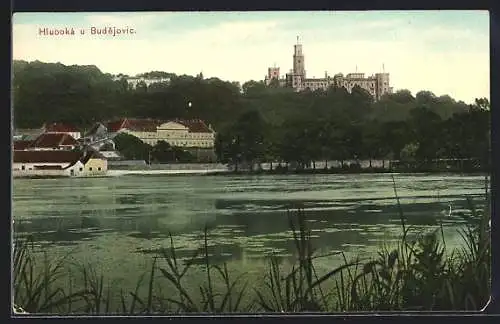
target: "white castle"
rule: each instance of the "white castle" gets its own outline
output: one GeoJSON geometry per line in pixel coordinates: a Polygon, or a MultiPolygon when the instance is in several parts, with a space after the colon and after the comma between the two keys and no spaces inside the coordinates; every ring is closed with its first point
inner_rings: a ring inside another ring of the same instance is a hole
{"type": "Polygon", "coordinates": [[[270,67],[264,81],[269,86],[272,82],[276,82],[282,87],[290,87],[297,91],[302,91],[306,89],[314,90],[321,89],[325,90],[331,86],[344,87],[349,93],[357,85],[372,95],[375,101],[380,99],[385,94],[392,93],[392,88],[389,84],[389,73],[379,73],[366,77],[364,73],[350,73],[345,76],[340,73],[331,77],[325,72],[324,78],[307,78],[306,74],[304,56],[301,45],[297,36],[297,43],[294,47],[293,62],[293,68],[284,77],[280,77],[280,67],[270,67]]]}

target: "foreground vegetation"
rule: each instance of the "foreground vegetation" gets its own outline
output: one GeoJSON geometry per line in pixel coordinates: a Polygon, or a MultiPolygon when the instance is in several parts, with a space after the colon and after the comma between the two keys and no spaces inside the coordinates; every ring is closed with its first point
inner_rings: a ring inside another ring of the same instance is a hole
{"type": "Polygon", "coordinates": [[[491,255],[489,192],[485,194],[486,206],[484,210],[476,210],[470,200],[471,215],[467,216],[467,223],[460,231],[464,244],[459,248],[450,249],[446,245],[442,226],[435,231],[412,238],[408,235],[411,228],[407,224],[399,202],[402,234],[396,246],[385,246],[371,259],[349,259],[342,253],[344,264],[323,274],[318,273],[315,265],[318,258],[328,258],[332,255],[317,255],[314,250],[303,209],[289,215],[290,225],[296,249],[296,262],[291,269],[284,269],[278,257],[269,257],[263,288],[249,281],[244,274],[232,279],[226,265],[212,264],[208,251],[209,231],[205,229],[202,246],[186,263],[178,258],[173,238],[170,243],[153,262],[151,269],[140,278],[134,292],[120,292],[120,305],[113,304],[111,287],[105,288],[105,280],[93,267],[80,265],[76,269],[83,281],[82,289],[73,292],[72,278],[75,268],[68,274],[64,268],[65,259],[51,260],[34,258],[29,241],[17,242],[14,247],[13,284],[15,304],[30,313],[81,314],[137,314],[220,313],[245,312],[296,312],[397,311],[420,310],[443,311],[457,310],[478,311],[486,305],[490,297],[491,255]],[[195,287],[187,281],[187,274],[196,267],[202,267],[205,278],[199,287],[195,287]],[[170,287],[162,292],[160,278],[170,287]],[[216,288],[215,281],[223,282],[223,290],[216,288]],[[69,284],[61,285],[60,281],[68,279],[69,284]],[[146,293],[140,293],[141,288],[145,288],[146,293]]]}

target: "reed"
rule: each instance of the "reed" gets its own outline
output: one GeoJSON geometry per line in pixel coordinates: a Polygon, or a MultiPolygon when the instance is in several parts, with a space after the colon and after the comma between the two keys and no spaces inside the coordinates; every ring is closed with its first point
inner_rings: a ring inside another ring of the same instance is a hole
{"type": "Polygon", "coordinates": [[[29,313],[55,313],[60,314],[77,313],[109,315],[114,314],[142,315],[149,314],[178,314],[182,313],[217,314],[241,312],[345,312],[368,311],[435,311],[480,310],[487,304],[490,295],[491,275],[491,254],[489,194],[486,186],[486,206],[485,210],[477,210],[473,200],[469,199],[470,216],[464,216],[467,222],[459,232],[464,242],[461,248],[450,250],[446,245],[442,225],[435,231],[419,235],[411,240],[408,235],[411,228],[406,221],[393,179],[394,191],[398,207],[402,233],[396,246],[383,246],[374,257],[367,259],[356,258],[350,261],[343,252],[317,256],[310,232],[306,225],[306,212],[302,209],[287,213],[295,247],[296,261],[288,272],[284,270],[277,256],[269,256],[267,273],[263,274],[265,287],[261,288],[245,279],[245,272],[233,280],[226,264],[214,264],[209,255],[210,229],[205,228],[199,249],[195,251],[187,261],[179,259],[172,234],[169,246],[153,259],[151,269],[139,278],[134,292],[126,293],[120,290],[120,306],[112,306],[111,300],[113,293],[111,286],[105,284],[105,278],[89,265],[75,265],[77,274],[83,279],[83,288],[73,292],[72,276],[75,272],[68,273],[63,270],[68,258],[54,260],[34,258],[32,240],[18,241],[14,244],[13,263],[13,283],[14,303],[29,313]],[[316,263],[318,259],[330,257],[339,253],[344,263],[320,276],[317,270],[316,263]],[[201,268],[205,277],[202,284],[195,286],[185,276],[196,267],[201,268]],[[64,286],[56,284],[67,277],[69,284],[64,286]],[[141,287],[147,287],[147,293],[139,293],[141,287]]]}

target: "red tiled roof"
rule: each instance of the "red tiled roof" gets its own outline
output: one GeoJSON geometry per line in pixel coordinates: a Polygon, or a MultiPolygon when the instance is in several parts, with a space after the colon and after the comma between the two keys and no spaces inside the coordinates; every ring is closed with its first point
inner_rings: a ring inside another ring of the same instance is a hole
{"type": "Polygon", "coordinates": [[[174,121],[188,127],[190,133],[212,133],[213,131],[207,126],[205,122],[199,119],[185,120],[176,119],[174,121]]]}
{"type": "Polygon", "coordinates": [[[66,124],[60,123],[54,123],[46,125],[45,126],[45,131],[48,132],[64,133],[73,132],[79,132],[79,130],[74,127],[74,126],[66,124]]]}
{"type": "Polygon", "coordinates": [[[16,163],[73,163],[80,159],[82,155],[82,152],[68,151],[19,151],[15,150],[13,154],[13,162],[16,163]]]}
{"type": "MultiPolygon", "coordinates": [[[[158,126],[167,121],[163,121],[150,119],[134,119],[125,118],[107,123],[107,129],[111,132],[116,132],[122,129],[126,129],[136,131],[155,132],[158,126]]],[[[178,123],[188,128],[189,132],[204,133],[212,133],[213,131],[207,126],[205,122],[199,119],[186,120],[176,119],[170,120],[170,121],[178,123]]]]}
{"type": "Polygon", "coordinates": [[[71,136],[67,134],[62,134],[66,136],[64,136],[62,142],[61,141],[60,145],[73,145],[77,144],[77,141],[71,136]]]}
{"type": "Polygon", "coordinates": [[[118,131],[123,128],[123,124],[125,123],[126,119],[120,119],[120,120],[109,122],[108,122],[106,126],[109,132],[113,132],[113,133],[118,131]]]}
{"type": "Polygon", "coordinates": [[[61,146],[68,146],[77,145],[77,141],[70,135],[65,133],[44,133],[34,140],[30,147],[47,148],[51,148],[61,146]]]}
{"type": "Polygon", "coordinates": [[[18,141],[14,141],[13,144],[13,149],[16,150],[22,150],[26,149],[31,145],[32,141],[26,140],[22,140],[18,141]]]}
{"type": "Polygon", "coordinates": [[[150,119],[133,119],[125,118],[117,121],[109,122],[107,125],[107,127],[110,132],[116,132],[122,129],[126,129],[134,131],[156,132],[156,128],[161,124],[161,121],[150,119]]]}
{"type": "Polygon", "coordinates": [[[130,130],[141,131],[152,132],[156,132],[157,128],[161,123],[161,121],[149,119],[127,119],[125,126],[125,128],[129,129],[130,130]]]}

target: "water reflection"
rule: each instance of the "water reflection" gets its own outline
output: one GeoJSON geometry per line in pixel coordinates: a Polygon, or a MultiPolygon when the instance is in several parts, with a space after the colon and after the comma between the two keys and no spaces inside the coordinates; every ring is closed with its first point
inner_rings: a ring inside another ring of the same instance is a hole
{"type": "MultiPolygon", "coordinates": [[[[342,251],[353,251],[357,253],[368,253],[384,242],[392,242],[401,232],[399,209],[393,196],[392,179],[387,175],[370,175],[348,176],[343,175],[305,176],[296,175],[269,177],[226,177],[192,176],[174,177],[162,176],[142,178],[125,176],[107,179],[76,179],[38,180],[18,179],[14,181],[13,208],[15,223],[15,236],[33,235],[35,241],[45,242],[45,250],[70,243],[92,249],[97,254],[107,253],[103,244],[113,244],[113,253],[121,253],[124,257],[130,253],[146,255],[160,252],[168,246],[172,234],[181,258],[188,258],[200,248],[203,226],[211,228],[209,254],[218,262],[263,257],[272,253],[293,259],[294,247],[290,230],[287,210],[304,209],[313,237],[313,246],[321,252],[342,251]]],[[[458,225],[465,221],[463,216],[469,213],[465,195],[480,196],[484,192],[483,177],[413,175],[397,177],[398,192],[407,224],[413,226],[414,234],[444,225],[448,236],[453,237],[458,225]],[[450,204],[454,211],[449,215],[450,204]]],[[[482,208],[478,198],[476,208],[482,208]]]]}

